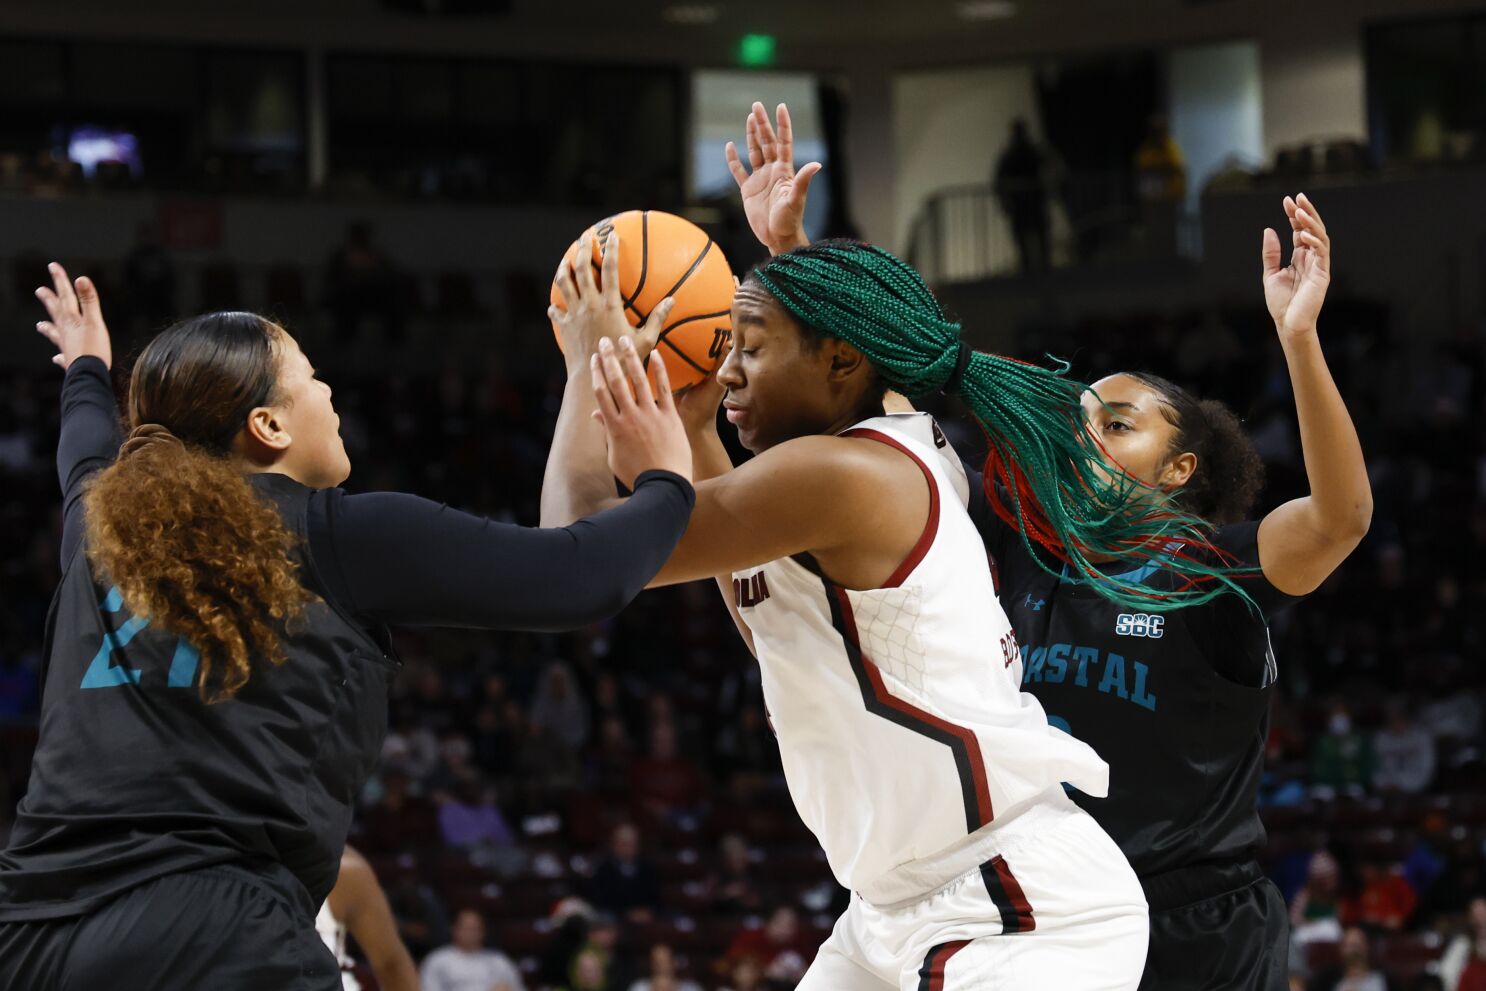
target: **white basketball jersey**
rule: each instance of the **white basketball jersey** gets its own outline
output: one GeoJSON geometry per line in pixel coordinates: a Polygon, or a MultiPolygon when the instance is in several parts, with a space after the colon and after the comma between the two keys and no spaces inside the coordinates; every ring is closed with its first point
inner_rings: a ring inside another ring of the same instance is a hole
{"type": "Polygon", "coordinates": [[[343,991],[361,991],[360,983],[352,972],[353,963],[347,951],[346,940],[346,929],[333,915],[327,899],[321,906],[316,918],[316,928],[322,940],[335,956],[341,971],[343,991]]]}
{"type": "Polygon", "coordinates": [[[818,838],[837,880],[875,903],[884,904],[925,893],[971,869],[995,826],[1030,807],[1063,781],[1101,798],[1107,793],[1108,767],[1090,747],[1048,724],[1038,700],[1020,690],[1023,663],[1009,622],[997,599],[984,546],[964,507],[965,474],[957,458],[928,414],[903,414],[870,419],[842,433],[895,446],[918,464],[930,486],[930,512],[923,534],[912,552],[882,588],[850,591],[821,576],[806,554],[733,574],[734,597],[755,641],[767,709],[777,736],[789,789],[801,818],[818,838]]]}

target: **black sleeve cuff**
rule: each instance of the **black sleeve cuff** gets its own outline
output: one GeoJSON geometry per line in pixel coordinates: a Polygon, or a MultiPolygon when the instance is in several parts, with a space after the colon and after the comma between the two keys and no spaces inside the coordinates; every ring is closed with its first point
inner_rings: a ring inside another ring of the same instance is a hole
{"type": "Polygon", "coordinates": [[[111,391],[112,387],[112,381],[109,368],[102,358],[92,355],[82,355],[72,361],[66,370],[64,380],[71,379],[77,376],[93,375],[108,383],[111,391]]]}
{"type": "Polygon", "coordinates": [[[668,482],[676,486],[682,493],[688,506],[694,508],[696,499],[695,489],[691,482],[682,476],[670,471],[658,469],[653,469],[642,473],[636,478],[632,491],[637,491],[644,485],[651,482],[668,482]]]}

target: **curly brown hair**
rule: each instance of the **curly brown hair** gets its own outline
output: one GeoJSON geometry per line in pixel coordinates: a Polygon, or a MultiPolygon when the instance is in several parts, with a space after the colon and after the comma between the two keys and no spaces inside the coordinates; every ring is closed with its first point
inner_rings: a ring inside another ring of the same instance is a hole
{"type": "Polygon", "coordinates": [[[299,567],[291,555],[295,542],[274,504],[258,496],[231,457],[233,443],[252,409],[279,401],[277,382],[283,329],[261,317],[245,313],[214,313],[186,320],[161,333],[143,350],[132,372],[128,405],[131,434],[115,463],[92,478],[84,497],[87,554],[96,574],[114,582],[130,612],[184,638],[199,651],[198,690],[208,703],[229,700],[248,682],[255,658],[278,665],[285,660],[283,626],[302,615],[312,597],[299,580],[299,567]]]}

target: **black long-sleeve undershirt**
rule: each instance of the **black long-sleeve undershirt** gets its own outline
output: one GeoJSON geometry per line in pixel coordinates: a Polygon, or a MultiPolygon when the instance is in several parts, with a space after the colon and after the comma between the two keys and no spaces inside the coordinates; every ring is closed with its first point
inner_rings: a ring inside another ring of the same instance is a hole
{"type": "MultiPolygon", "coordinates": [[[[309,548],[328,593],[349,613],[373,623],[534,630],[570,629],[614,614],[638,594],[662,567],[685,531],[696,496],[690,482],[671,472],[642,473],[628,502],[563,528],[535,529],[497,522],[404,493],[347,494],[339,489],[314,490],[309,501],[309,548]]],[[[122,440],[109,372],[98,358],[80,357],[69,366],[62,390],[62,426],[58,449],[58,473],[64,497],[62,564],[66,569],[83,537],[81,490],[88,475],[113,463],[122,440]]]]}

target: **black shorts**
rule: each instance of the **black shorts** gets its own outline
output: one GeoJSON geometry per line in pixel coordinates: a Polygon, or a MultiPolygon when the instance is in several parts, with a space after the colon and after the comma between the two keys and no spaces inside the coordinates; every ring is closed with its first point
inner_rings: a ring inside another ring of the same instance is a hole
{"type": "Polygon", "coordinates": [[[1280,892],[1255,863],[1187,868],[1142,880],[1151,909],[1150,944],[1140,991],[1288,991],[1288,911],[1280,892]]]}
{"type": "Polygon", "coordinates": [[[204,988],[237,991],[341,991],[341,977],[336,960],[315,930],[313,918],[247,869],[225,865],[166,875],[133,888],[84,915],[51,920],[0,922],[0,988],[33,991],[79,991],[106,988],[122,991],[197,991],[204,988]]]}

